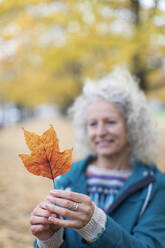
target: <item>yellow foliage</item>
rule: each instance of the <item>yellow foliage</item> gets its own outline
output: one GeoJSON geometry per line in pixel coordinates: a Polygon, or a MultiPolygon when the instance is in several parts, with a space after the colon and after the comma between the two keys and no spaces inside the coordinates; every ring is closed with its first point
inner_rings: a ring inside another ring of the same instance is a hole
{"type": "Polygon", "coordinates": [[[110,71],[116,65],[125,64],[136,71],[143,69],[147,75],[146,80],[147,85],[157,84],[162,78],[162,67],[159,71],[155,65],[155,76],[150,69],[150,64],[160,62],[165,55],[165,46],[160,45],[156,39],[157,35],[164,35],[164,29],[160,26],[156,26],[153,20],[157,15],[160,19],[163,15],[162,11],[153,11],[153,9],[144,9],[141,5],[140,10],[140,25],[136,25],[125,12],[125,18],[121,17],[121,13],[127,10],[131,14],[132,9],[129,1],[88,1],[66,0],[60,1],[61,7],[58,11],[52,11],[57,1],[53,1],[25,0],[18,0],[14,1],[6,0],[0,4],[0,15],[2,18],[1,24],[3,27],[0,32],[1,37],[3,37],[4,45],[9,54],[11,48],[11,53],[1,60],[0,54],[0,64],[3,69],[5,65],[5,71],[0,69],[0,83],[4,84],[5,98],[24,105],[33,106],[39,103],[47,103],[54,102],[59,104],[64,109],[80,91],[82,85],[85,78],[91,77],[96,79],[110,71]],[[7,31],[15,24],[19,27],[16,32],[7,31]],[[11,46],[18,41],[18,48],[12,51],[11,46]],[[120,31],[125,22],[128,26],[124,32],[120,31]],[[133,60],[137,55],[140,62],[136,65],[133,60]],[[30,5],[33,11],[26,11],[30,5]],[[7,41],[10,41],[10,47],[7,47],[7,41]],[[116,25],[116,29],[111,28],[116,25]],[[37,11],[34,7],[38,7],[37,11]]]}

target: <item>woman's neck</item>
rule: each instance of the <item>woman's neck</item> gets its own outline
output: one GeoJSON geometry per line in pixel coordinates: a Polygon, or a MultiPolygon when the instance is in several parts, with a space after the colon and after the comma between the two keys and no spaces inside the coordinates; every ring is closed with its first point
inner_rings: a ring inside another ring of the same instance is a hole
{"type": "Polygon", "coordinates": [[[101,156],[96,158],[96,160],[94,162],[95,165],[101,168],[116,170],[130,170],[131,168],[129,156],[125,154],[125,156],[119,157],[115,156],[111,157],[103,157],[101,156]]]}

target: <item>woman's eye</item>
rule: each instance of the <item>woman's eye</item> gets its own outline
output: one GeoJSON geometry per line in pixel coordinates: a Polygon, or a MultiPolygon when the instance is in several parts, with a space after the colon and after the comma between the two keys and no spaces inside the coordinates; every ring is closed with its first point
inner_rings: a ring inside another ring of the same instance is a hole
{"type": "Polygon", "coordinates": [[[89,123],[89,126],[93,126],[92,127],[97,125],[97,123],[96,122],[93,122],[89,123]]]}
{"type": "Polygon", "coordinates": [[[116,124],[116,121],[112,120],[107,121],[108,124],[116,124]]]}

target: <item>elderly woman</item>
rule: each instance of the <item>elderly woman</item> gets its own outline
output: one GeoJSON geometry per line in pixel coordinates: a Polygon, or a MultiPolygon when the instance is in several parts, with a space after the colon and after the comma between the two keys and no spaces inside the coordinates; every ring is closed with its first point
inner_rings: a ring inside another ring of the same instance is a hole
{"type": "Polygon", "coordinates": [[[116,69],[111,74],[97,82],[90,81],[85,84],[82,95],[78,97],[70,111],[73,117],[73,121],[76,127],[79,149],[86,152],[88,156],[82,160],[73,164],[72,169],[66,174],[56,180],[56,189],[50,191],[49,195],[34,209],[31,215],[31,231],[36,238],[34,246],[41,248],[78,248],[82,247],[99,248],[161,248],[165,247],[165,175],[159,171],[155,165],[156,147],[156,137],[155,126],[145,96],[139,89],[134,79],[126,70],[116,69]]]}

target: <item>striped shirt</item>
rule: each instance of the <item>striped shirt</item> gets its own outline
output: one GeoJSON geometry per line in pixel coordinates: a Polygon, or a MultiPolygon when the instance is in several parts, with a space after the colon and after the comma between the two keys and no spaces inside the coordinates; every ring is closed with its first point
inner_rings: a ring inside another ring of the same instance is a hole
{"type": "Polygon", "coordinates": [[[124,184],[127,179],[131,176],[131,170],[123,170],[125,171],[119,170],[114,170],[102,168],[97,167],[93,165],[89,165],[86,174],[87,185],[88,189],[88,193],[92,200],[98,207],[102,209],[106,212],[110,206],[113,202],[119,190],[124,184]]]}

